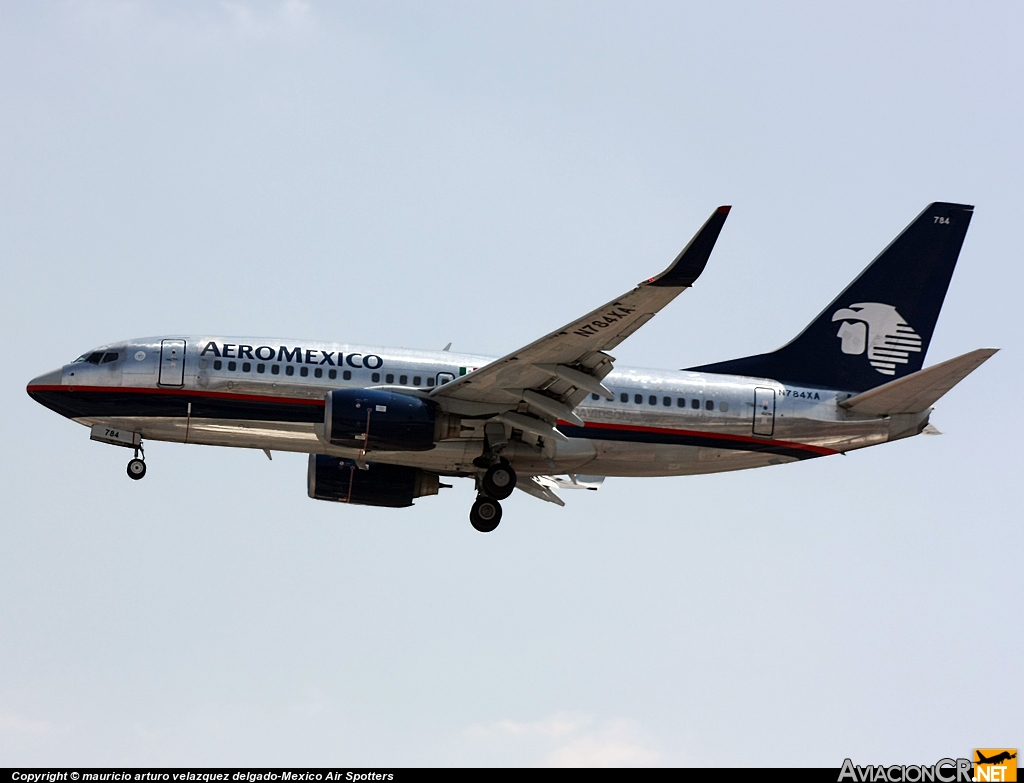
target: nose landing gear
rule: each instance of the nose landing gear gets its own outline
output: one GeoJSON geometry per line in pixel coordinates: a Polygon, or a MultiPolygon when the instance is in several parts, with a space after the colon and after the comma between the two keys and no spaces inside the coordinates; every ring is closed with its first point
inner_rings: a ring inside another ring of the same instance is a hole
{"type": "Polygon", "coordinates": [[[141,480],[146,474],[146,465],[144,459],[144,453],[140,445],[136,450],[134,459],[130,460],[127,466],[127,475],[134,480],[141,480]]]}

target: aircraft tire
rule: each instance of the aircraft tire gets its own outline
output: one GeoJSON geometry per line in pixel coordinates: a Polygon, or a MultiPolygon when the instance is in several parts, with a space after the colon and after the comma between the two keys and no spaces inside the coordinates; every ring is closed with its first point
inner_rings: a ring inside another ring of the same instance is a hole
{"type": "Polygon", "coordinates": [[[140,480],[146,475],[146,466],[143,460],[136,458],[131,460],[130,460],[127,466],[127,475],[134,480],[140,480]]]}
{"type": "Polygon", "coordinates": [[[482,482],[483,489],[488,496],[497,500],[503,500],[509,497],[514,490],[517,482],[517,475],[507,460],[503,460],[488,469],[484,475],[482,482]]]}
{"type": "Polygon", "coordinates": [[[471,508],[470,519],[472,526],[478,531],[484,533],[492,532],[498,525],[502,516],[502,510],[499,502],[492,498],[480,495],[471,508]]]}

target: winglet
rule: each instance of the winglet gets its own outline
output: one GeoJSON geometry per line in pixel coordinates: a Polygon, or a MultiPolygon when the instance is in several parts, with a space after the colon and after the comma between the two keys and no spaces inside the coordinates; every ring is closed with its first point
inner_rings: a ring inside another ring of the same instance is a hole
{"type": "Polygon", "coordinates": [[[702,274],[732,206],[719,206],[689,243],[680,253],[671,266],[659,275],[641,284],[668,287],[689,287],[702,274]]]}

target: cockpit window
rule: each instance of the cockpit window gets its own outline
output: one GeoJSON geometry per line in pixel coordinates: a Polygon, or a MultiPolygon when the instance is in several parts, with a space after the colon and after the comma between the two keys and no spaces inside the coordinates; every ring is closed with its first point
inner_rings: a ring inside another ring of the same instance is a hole
{"type": "Polygon", "coordinates": [[[75,359],[73,363],[88,363],[96,365],[110,363],[117,361],[119,357],[119,352],[108,352],[97,351],[86,353],[75,359]]]}

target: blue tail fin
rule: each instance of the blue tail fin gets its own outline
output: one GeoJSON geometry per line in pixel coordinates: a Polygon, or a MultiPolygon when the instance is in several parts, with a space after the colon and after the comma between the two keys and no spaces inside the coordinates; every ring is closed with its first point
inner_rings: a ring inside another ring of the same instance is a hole
{"type": "Polygon", "coordinates": [[[973,212],[973,206],[936,202],[927,207],[797,338],[774,352],[690,368],[695,371],[770,378],[786,383],[861,392],[921,369],[973,212]]]}

